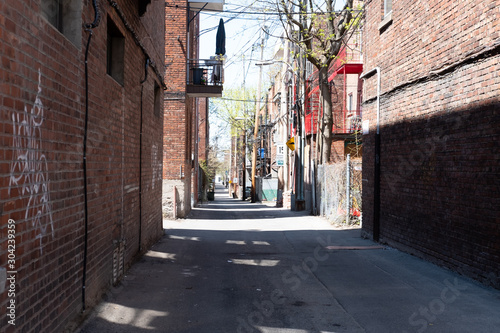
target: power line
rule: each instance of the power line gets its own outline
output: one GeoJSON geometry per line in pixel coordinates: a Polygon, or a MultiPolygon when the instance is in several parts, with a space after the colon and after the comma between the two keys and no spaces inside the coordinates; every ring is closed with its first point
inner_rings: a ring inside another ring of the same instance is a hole
{"type": "MultiPolygon", "coordinates": [[[[270,11],[265,8],[262,8],[262,11],[253,11],[255,12],[249,11],[223,10],[205,8],[202,10],[208,12],[223,13],[237,14],[260,15],[267,15],[282,16],[286,16],[285,12],[279,11],[270,11]]],[[[319,12],[309,12],[301,15],[312,15],[333,14],[338,14],[343,11],[321,11],[319,12]]],[[[187,9],[191,7],[170,4],[166,2],[164,7],[175,8],[187,9]]],[[[363,11],[362,10],[358,10],[352,9],[353,12],[363,11]]]]}
{"type": "MultiPolygon", "coordinates": [[[[265,11],[261,12],[239,11],[233,10],[222,10],[205,8],[202,10],[208,12],[223,13],[238,14],[259,15],[284,15],[284,13],[276,12],[269,12],[265,11]]],[[[165,7],[174,8],[187,9],[191,7],[176,5],[170,4],[166,1],[165,6],[165,7]]]]}
{"type": "MultiPolygon", "coordinates": [[[[257,103],[257,100],[252,100],[236,99],[221,97],[217,98],[215,98],[219,100],[230,101],[238,102],[253,103],[257,103]]],[[[272,104],[272,102],[262,101],[259,102],[261,103],[272,104]]]]}

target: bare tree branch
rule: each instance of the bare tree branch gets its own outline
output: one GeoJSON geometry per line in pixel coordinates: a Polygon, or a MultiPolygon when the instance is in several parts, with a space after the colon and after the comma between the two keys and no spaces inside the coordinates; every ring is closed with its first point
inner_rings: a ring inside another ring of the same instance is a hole
{"type": "Polygon", "coordinates": [[[318,82],[322,99],[323,111],[318,138],[320,145],[322,161],[328,162],[331,150],[332,134],[332,129],[334,125],[334,116],[332,110],[332,99],[328,79],[328,69],[332,62],[336,59],[338,54],[359,24],[362,12],[358,12],[353,18],[353,0],[345,0],[343,8],[339,11],[335,11],[337,0],[303,0],[298,3],[284,0],[275,0],[280,15],[287,39],[302,49],[306,58],[318,71],[318,82]],[[293,32],[288,31],[287,26],[295,27],[293,32]]]}

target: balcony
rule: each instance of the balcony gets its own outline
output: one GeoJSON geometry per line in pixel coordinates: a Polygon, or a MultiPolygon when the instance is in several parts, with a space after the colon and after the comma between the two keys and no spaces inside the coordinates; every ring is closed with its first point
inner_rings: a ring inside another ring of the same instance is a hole
{"type": "MultiPolygon", "coordinates": [[[[329,68],[328,75],[328,81],[332,83],[336,87],[335,92],[332,96],[332,112],[333,122],[332,133],[338,137],[347,137],[361,130],[362,114],[360,109],[361,101],[362,82],[359,77],[363,70],[362,57],[360,51],[353,51],[357,45],[353,45],[349,50],[345,48],[341,49],[336,59],[329,68]]],[[[323,113],[321,105],[319,88],[318,83],[318,75],[315,71],[308,78],[305,83],[306,96],[304,102],[306,135],[316,134],[317,130],[317,117],[323,113]]]]}
{"type": "Polygon", "coordinates": [[[223,60],[215,59],[200,59],[194,60],[190,59],[188,62],[188,77],[186,89],[187,95],[191,97],[222,97],[224,72],[223,65],[223,60]]]}
{"type": "Polygon", "coordinates": [[[353,134],[357,132],[361,131],[362,121],[362,114],[361,110],[343,110],[338,113],[334,111],[333,115],[334,119],[333,132],[336,135],[346,135],[353,134]]]}
{"type": "Polygon", "coordinates": [[[189,5],[191,10],[204,10],[219,11],[223,11],[223,7],[225,2],[224,0],[188,0],[189,5]]]}

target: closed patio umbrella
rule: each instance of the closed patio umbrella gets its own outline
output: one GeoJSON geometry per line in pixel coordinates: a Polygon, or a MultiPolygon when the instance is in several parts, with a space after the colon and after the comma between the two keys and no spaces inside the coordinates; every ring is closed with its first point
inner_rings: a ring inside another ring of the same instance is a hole
{"type": "Polygon", "coordinates": [[[216,49],[215,54],[218,55],[225,55],[226,51],[225,46],[225,35],[224,22],[222,18],[221,18],[219,22],[219,24],[216,36],[216,49]]]}

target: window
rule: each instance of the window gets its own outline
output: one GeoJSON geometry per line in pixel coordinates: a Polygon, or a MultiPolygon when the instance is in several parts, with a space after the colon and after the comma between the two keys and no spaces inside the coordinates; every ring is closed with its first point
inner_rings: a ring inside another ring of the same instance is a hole
{"type": "Polygon", "coordinates": [[[385,17],[392,12],[392,0],[384,0],[384,17],[385,17]]]}
{"type": "Polygon", "coordinates": [[[162,108],[162,104],[163,98],[162,90],[159,85],[155,82],[154,87],[154,114],[156,117],[160,117],[161,112],[162,108]]]}
{"type": "Polygon", "coordinates": [[[379,25],[379,30],[381,34],[392,24],[392,0],[383,0],[383,6],[382,11],[383,9],[382,21],[379,25]]]}
{"type": "Polygon", "coordinates": [[[82,4],[82,0],[42,0],[41,3],[42,16],[53,26],[77,47],[81,47],[81,30],[82,4]]]}
{"type": "Polygon", "coordinates": [[[111,19],[108,16],[107,25],[107,74],[114,78],[119,84],[124,85],[124,59],[125,39],[121,32],[111,19]]]}
{"type": "Polygon", "coordinates": [[[353,93],[349,93],[348,98],[347,109],[348,111],[352,111],[353,109],[353,93]]]}

